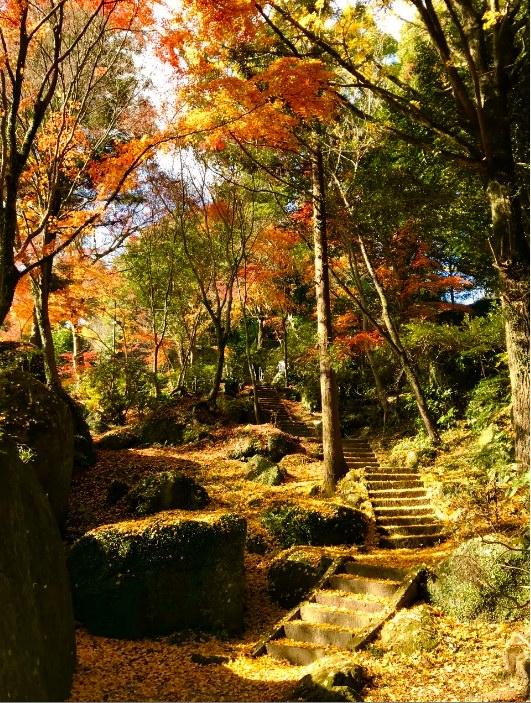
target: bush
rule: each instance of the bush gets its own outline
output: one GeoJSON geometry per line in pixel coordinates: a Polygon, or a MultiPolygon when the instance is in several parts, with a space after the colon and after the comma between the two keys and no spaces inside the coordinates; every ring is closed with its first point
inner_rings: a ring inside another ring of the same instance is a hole
{"type": "Polygon", "coordinates": [[[131,357],[126,359],[122,357],[109,357],[100,359],[97,365],[88,371],[82,378],[79,391],[80,397],[89,410],[89,420],[96,429],[101,431],[111,425],[125,425],[127,411],[132,410],[142,412],[148,407],[152,384],[151,375],[142,359],[131,357]]]}
{"type": "Polygon", "coordinates": [[[466,411],[466,418],[468,423],[472,429],[479,432],[485,429],[503,414],[510,402],[510,382],[507,373],[500,373],[499,375],[481,380],[469,395],[469,402],[466,411]]]}
{"type": "Polygon", "coordinates": [[[351,544],[362,544],[366,535],[369,521],[367,517],[359,511],[343,506],[334,506],[326,513],[315,510],[308,511],[290,503],[278,503],[262,514],[261,521],[266,530],[284,547],[289,547],[295,545],[310,545],[317,546],[351,544]]]}
{"type": "Polygon", "coordinates": [[[390,455],[390,463],[394,466],[408,466],[412,467],[429,465],[435,459],[437,452],[433,446],[431,440],[424,434],[418,434],[413,437],[406,437],[393,446],[390,455]]]}
{"type": "Polygon", "coordinates": [[[149,515],[161,511],[175,508],[195,510],[205,507],[210,501],[207,491],[199,483],[177,471],[166,471],[154,474],[143,479],[129,492],[127,499],[130,506],[138,516],[149,515]]]}
{"type": "Polygon", "coordinates": [[[330,557],[304,549],[296,549],[280,554],[271,564],[267,572],[268,592],[272,600],[286,608],[293,607],[302,600],[317,583],[331,563],[330,557]]]}
{"type": "Polygon", "coordinates": [[[494,534],[485,537],[474,538],[464,543],[453,552],[449,558],[442,562],[428,582],[428,591],[432,602],[449,615],[464,620],[469,620],[477,618],[492,621],[521,618],[524,614],[529,600],[529,541],[510,542],[502,536],[494,534]]]}

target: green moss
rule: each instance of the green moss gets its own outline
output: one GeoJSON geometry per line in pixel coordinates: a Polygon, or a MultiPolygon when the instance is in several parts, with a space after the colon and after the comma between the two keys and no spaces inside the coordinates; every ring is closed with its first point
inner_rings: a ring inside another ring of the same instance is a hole
{"type": "Polygon", "coordinates": [[[250,469],[246,476],[246,479],[255,482],[271,486],[281,485],[285,477],[285,472],[268,458],[260,455],[256,455],[249,460],[248,465],[250,469]]]}
{"type": "Polygon", "coordinates": [[[331,563],[331,559],[327,556],[301,550],[280,554],[270,565],[267,575],[268,592],[272,600],[286,608],[293,607],[303,599],[316,584],[331,563]]]}
{"type": "Polygon", "coordinates": [[[366,536],[369,522],[367,517],[357,510],[343,506],[332,506],[327,512],[309,511],[288,503],[277,503],[261,515],[261,523],[282,546],[287,547],[299,544],[319,546],[347,544],[361,544],[366,536]]]}
{"type": "Polygon", "coordinates": [[[148,515],[164,510],[175,508],[196,510],[203,508],[209,503],[210,499],[206,490],[191,478],[177,471],[167,471],[154,474],[141,480],[128,494],[128,503],[137,515],[141,516],[148,515]]]}
{"type": "Polygon", "coordinates": [[[477,618],[493,621],[520,618],[524,612],[523,607],[529,600],[529,542],[511,543],[503,536],[491,535],[483,538],[477,537],[462,544],[437,569],[435,573],[428,581],[428,591],[432,602],[448,614],[463,620],[469,620],[477,618]]]}
{"type": "Polygon", "coordinates": [[[213,521],[177,520],[170,523],[161,522],[156,518],[145,520],[134,531],[119,523],[88,533],[74,544],[69,559],[76,615],[92,632],[108,636],[125,637],[165,634],[181,629],[194,628],[232,632],[240,630],[243,622],[244,580],[243,554],[246,529],[245,520],[233,515],[224,515],[213,521]]]}
{"type": "Polygon", "coordinates": [[[98,448],[109,450],[119,450],[137,446],[140,442],[140,435],[134,430],[129,428],[123,427],[110,430],[100,437],[97,443],[98,448]]]}

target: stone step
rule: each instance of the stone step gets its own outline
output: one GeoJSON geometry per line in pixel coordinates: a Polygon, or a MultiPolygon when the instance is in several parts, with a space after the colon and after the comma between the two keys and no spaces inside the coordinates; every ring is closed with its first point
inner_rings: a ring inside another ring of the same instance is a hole
{"type": "Polygon", "coordinates": [[[441,523],[421,524],[411,524],[407,525],[403,524],[384,525],[378,521],[380,532],[386,536],[405,536],[422,535],[437,534],[441,532],[442,528],[441,523]]]}
{"type": "Polygon", "coordinates": [[[327,645],[343,649],[348,649],[353,643],[356,638],[356,633],[350,630],[333,625],[316,624],[305,622],[301,620],[293,620],[284,624],[284,630],[287,638],[293,640],[301,642],[308,642],[319,645],[327,645]]]}
{"type": "Polygon", "coordinates": [[[379,480],[365,480],[370,493],[374,491],[383,489],[386,490],[392,490],[408,488],[424,488],[423,483],[417,478],[414,479],[385,481],[379,480]]]}
{"type": "Polygon", "coordinates": [[[380,597],[389,597],[395,592],[399,585],[399,581],[390,581],[392,580],[382,581],[355,576],[348,574],[337,574],[330,577],[327,584],[330,588],[352,593],[367,594],[380,597]]]}
{"type": "Polygon", "coordinates": [[[388,536],[380,538],[380,544],[382,547],[393,548],[411,548],[428,547],[437,544],[447,536],[442,532],[438,534],[403,536],[388,536]]]}
{"type": "Polygon", "coordinates": [[[267,642],[266,646],[266,650],[268,654],[276,659],[286,660],[292,664],[300,666],[305,666],[337,650],[317,645],[305,644],[287,639],[280,639],[267,642]]]}
{"type": "Polygon", "coordinates": [[[399,480],[414,480],[419,479],[419,474],[410,472],[408,473],[404,472],[400,473],[386,473],[379,471],[372,471],[370,472],[366,472],[365,477],[366,480],[388,481],[399,480]]]}
{"type": "Polygon", "coordinates": [[[328,624],[350,629],[355,630],[365,627],[374,620],[374,616],[367,612],[356,612],[348,609],[326,606],[322,604],[314,603],[306,603],[300,607],[300,620],[306,622],[316,624],[328,624]]]}
{"type": "Polygon", "coordinates": [[[393,495],[386,497],[380,497],[370,494],[370,499],[377,513],[376,509],[385,507],[394,508],[403,508],[407,509],[411,512],[410,508],[416,510],[416,506],[431,507],[427,496],[424,491],[418,496],[410,497],[393,495]]]}
{"type": "Polygon", "coordinates": [[[366,598],[355,597],[337,590],[331,590],[323,589],[315,592],[315,602],[324,605],[332,607],[336,607],[357,612],[364,611],[370,613],[382,613],[386,607],[385,601],[366,598]]]}
{"type": "Polygon", "coordinates": [[[429,502],[425,487],[420,488],[416,487],[414,488],[386,489],[375,489],[373,490],[369,489],[370,500],[401,499],[424,498],[425,502],[429,502]]]}
{"type": "Polygon", "coordinates": [[[383,514],[385,515],[377,514],[377,519],[378,525],[385,526],[417,525],[432,524],[436,522],[436,517],[430,509],[430,512],[420,515],[416,513],[401,515],[392,514],[394,515],[383,514]]]}
{"type": "MultiPolygon", "coordinates": [[[[404,504],[396,504],[376,506],[376,503],[382,501],[373,501],[373,508],[378,520],[384,518],[398,516],[408,517],[413,516],[425,516],[433,514],[433,509],[431,505],[425,501],[416,499],[405,499],[404,504]]],[[[385,501],[385,503],[393,503],[390,501],[385,501]]]]}
{"type": "Polygon", "coordinates": [[[377,473],[390,473],[392,474],[397,473],[401,474],[406,473],[417,473],[417,472],[408,467],[396,467],[384,466],[380,466],[377,473]]]}
{"type": "Polygon", "coordinates": [[[353,561],[349,561],[344,564],[344,572],[356,576],[372,579],[383,580],[400,581],[404,579],[407,574],[407,569],[396,568],[392,567],[386,567],[375,564],[370,564],[353,561]]]}

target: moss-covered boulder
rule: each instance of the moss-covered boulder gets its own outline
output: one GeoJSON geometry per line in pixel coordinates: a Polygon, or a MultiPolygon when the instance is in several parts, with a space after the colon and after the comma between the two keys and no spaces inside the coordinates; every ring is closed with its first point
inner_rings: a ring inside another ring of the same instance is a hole
{"type": "Polygon", "coordinates": [[[296,701],[351,702],[362,701],[362,690],[367,681],[367,674],[363,667],[356,662],[355,658],[352,654],[340,653],[321,658],[309,667],[309,671],[298,683],[289,699],[296,701]]]}
{"type": "Polygon", "coordinates": [[[206,490],[192,478],[186,476],[180,472],[175,470],[161,472],[148,476],[139,481],[129,492],[127,498],[130,507],[139,517],[170,509],[198,510],[204,507],[209,503],[210,499],[206,490]]]}
{"type": "Polygon", "coordinates": [[[258,483],[271,486],[276,486],[281,484],[285,478],[285,472],[276,464],[266,457],[260,455],[256,455],[249,460],[248,465],[250,469],[246,475],[246,479],[258,483]]]}
{"type": "Polygon", "coordinates": [[[235,445],[229,453],[228,457],[232,459],[246,460],[256,455],[260,455],[266,457],[275,462],[280,461],[283,457],[287,455],[301,452],[301,446],[298,440],[285,433],[277,429],[269,428],[266,431],[260,428],[246,427],[240,434],[235,445]]]}
{"type": "Polygon", "coordinates": [[[246,527],[245,519],[229,514],[212,514],[188,520],[168,513],[138,521],[118,523],[101,527],[86,534],[73,545],[69,560],[76,617],[93,633],[114,637],[133,638],[161,635],[188,628],[231,633],[238,632],[243,624],[245,582],[243,561],[246,527]]]}
{"type": "Polygon", "coordinates": [[[273,601],[286,608],[293,607],[302,600],[317,583],[331,563],[332,559],[319,551],[311,548],[293,548],[276,556],[269,567],[267,574],[268,593],[273,601]]]}
{"type": "Polygon", "coordinates": [[[0,620],[0,700],[29,700],[38,701],[63,700],[69,696],[75,660],[74,624],[69,582],[63,547],[56,522],[33,469],[19,461],[16,445],[3,442],[0,448],[0,512],[3,527],[0,549],[0,598],[2,605],[0,620]]]}
{"type": "Polygon", "coordinates": [[[297,505],[288,503],[277,503],[261,514],[261,523],[271,535],[284,547],[289,547],[295,545],[308,545],[319,546],[363,543],[369,527],[369,520],[361,511],[341,505],[331,504],[319,510],[308,510],[301,508],[297,505]]]}
{"type": "Polygon", "coordinates": [[[366,512],[371,512],[372,505],[370,501],[368,491],[365,483],[362,479],[362,471],[354,469],[349,471],[338,483],[336,489],[338,494],[344,502],[350,506],[357,508],[366,512]]]}
{"type": "Polygon", "coordinates": [[[423,651],[430,651],[436,648],[439,642],[439,638],[429,606],[422,604],[409,609],[401,610],[388,622],[384,626],[380,634],[380,643],[384,648],[393,650],[401,654],[408,655],[423,651]]]}
{"type": "Polygon", "coordinates": [[[140,442],[140,433],[134,429],[126,427],[120,427],[109,430],[99,437],[96,443],[97,448],[107,450],[118,450],[130,448],[137,446],[140,442]]]}
{"type": "Polygon", "coordinates": [[[11,439],[20,447],[26,463],[34,469],[43,489],[49,500],[56,519],[62,524],[66,515],[71,482],[74,454],[74,436],[72,416],[68,406],[64,401],[29,374],[18,370],[0,371],[0,433],[11,439]]]}
{"type": "Polygon", "coordinates": [[[138,427],[138,432],[141,444],[152,445],[178,445],[182,443],[186,427],[186,423],[178,418],[171,415],[164,417],[157,413],[143,421],[138,427]]]}
{"type": "Polygon", "coordinates": [[[529,539],[521,541],[511,540],[502,535],[491,534],[487,536],[474,538],[460,545],[447,559],[442,562],[428,581],[428,590],[431,601],[446,613],[459,619],[466,620],[478,618],[490,621],[521,618],[529,598],[529,539]]]}

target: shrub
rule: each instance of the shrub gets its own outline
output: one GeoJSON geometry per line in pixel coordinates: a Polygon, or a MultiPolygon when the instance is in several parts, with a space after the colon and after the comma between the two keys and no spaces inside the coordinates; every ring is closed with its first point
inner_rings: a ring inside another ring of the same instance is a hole
{"type": "Polygon", "coordinates": [[[315,510],[306,510],[289,503],[278,503],[262,514],[261,521],[266,530],[284,547],[289,547],[297,544],[318,546],[348,544],[359,544],[363,542],[368,528],[368,519],[362,512],[343,506],[333,506],[329,513],[322,513],[315,510]]]}
{"type": "Polygon", "coordinates": [[[130,491],[127,497],[128,503],[138,516],[150,515],[159,511],[175,508],[188,509],[194,510],[205,507],[210,501],[207,491],[199,483],[177,471],[167,471],[154,474],[143,479],[130,491]]]}
{"type": "Polygon", "coordinates": [[[504,537],[494,534],[486,537],[476,537],[460,545],[438,568],[435,573],[428,581],[428,591],[432,602],[448,614],[463,620],[478,618],[494,621],[518,618],[522,616],[529,600],[529,541],[511,543],[504,537]]]}

